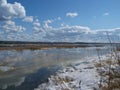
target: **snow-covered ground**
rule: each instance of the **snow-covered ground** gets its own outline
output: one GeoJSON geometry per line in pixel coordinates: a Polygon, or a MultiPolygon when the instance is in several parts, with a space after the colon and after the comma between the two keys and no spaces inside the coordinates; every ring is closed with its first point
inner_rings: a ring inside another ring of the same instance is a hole
{"type": "MultiPolygon", "coordinates": [[[[96,62],[100,62],[99,61],[98,57],[94,56],[96,57],[87,57],[86,59],[82,60],[78,61],[80,62],[75,62],[75,63],[69,66],[64,68],[63,70],[59,70],[55,75],[52,75],[49,79],[48,77],[48,82],[46,83],[40,84],[37,89],[36,87],[34,90],[100,90],[98,89],[99,85],[98,87],[100,79],[100,78],[99,74],[96,69],[98,69],[95,66],[96,62]]],[[[107,59],[107,55],[103,55],[102,57],[101,55],[101,60],[103,60],[107,59]]]]}

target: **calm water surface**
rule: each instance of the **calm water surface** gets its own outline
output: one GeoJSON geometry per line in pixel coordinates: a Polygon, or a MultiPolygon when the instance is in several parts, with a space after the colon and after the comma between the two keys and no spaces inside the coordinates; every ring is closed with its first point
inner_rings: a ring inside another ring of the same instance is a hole
{"type": "MultiPolygon", "coordinates": [[[[76,61],[78,61],[85,58],[86,57],[98,55],[97,54],[96,48],[73,48],[71,49],[57,49],[39,50],[33,50],[35,51],[29,50],[18,51],[14,50],[6,50],[0,51],[0,90],[33,90],[40,84],[44,82],[46,82],[48,77],[53,74],[58,70],[62,68],[62,67],[70,64],[76,61]]],[[[108,53],[108,49],[102,48],[99,49],[100,53],[103,54],[108,53]]]]}

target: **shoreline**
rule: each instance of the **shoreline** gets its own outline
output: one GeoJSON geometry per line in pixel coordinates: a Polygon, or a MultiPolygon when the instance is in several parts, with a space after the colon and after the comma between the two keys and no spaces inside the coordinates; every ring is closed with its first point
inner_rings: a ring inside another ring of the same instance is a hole
{"type": "MultiPolygon", "coordinates": [[[[84,60],[82,60],[64,68],[64,69],[59,71],[54,75],[52,75],[49,79],[48,77],[48,82],[46,83],[44,83],[38,86],[38,88],[33,89],[36,90],[49,90],[47,89],[52,90],[99,90],[100,76],[98,72],[96,66],[95,68],[95,64],[99,62],[97,55],[96,57],[88,57],[84,60]]],[[[108,54],[106,55],[102,55],[101,57],[103,61],[106,60],[109,55],[108,54]]]]}
{"type": "Polygon", "coordinates": [[[22,50],[26,49],[35,50],[39,49],[40,50],[52,48],[79,48],[94,47],[98,47],[111,46],[111,45],[112,44],[113,47],[114,46],[119,47],[120,45],[120,43],[98,43],[92,42],[87,42],[89,43],[85,42],[26,42],[12,41],[0,41],[0,50],[22,50]]]}
{"type": "MultiPolygon", "coordinates": [[[[19,50],[17,51],[22,50],[29,50],[27,49],[32,50],[42,50],[54,48],[59,48],[57,49],[66,48],[82,48],[95,47],[95,46],[83,45],[17,45],[11,46],[7,45],[9,46],[2,45],[4,46],[0,46],[0,50],[19,50]]],[[[102,47],[100,46],[96,46],[97,47],[102,47]]]]}

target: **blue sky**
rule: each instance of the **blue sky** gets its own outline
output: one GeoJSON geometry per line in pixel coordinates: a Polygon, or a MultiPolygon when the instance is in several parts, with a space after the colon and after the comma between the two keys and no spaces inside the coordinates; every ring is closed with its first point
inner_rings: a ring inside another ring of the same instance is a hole
{"type": "Polygon", "coordinates": [[[120,22],[120,17],[119,19],[120,13],[119,9],[120,7],[120,0],[89,0],[91,1],[85,0],[34,0],[36,1],[28,0],[9,0],[7,1],[12,3],[16,1],[21,3],[25,7],[26,11],[26,14],[31,16],[37,16],[40,20],[41,21],[49,19],[53,19],[57,17],[61,17],[62,18],[61,23],[63,22],[67,24],[74,25],[78,25],[89,26],[89,27],[94,29],[107,28],[112,28],[119,27],[120,25],[119,20],[120,22]],[[68,12],[74,12],[78,13],[78,15],[77,17],[73,19],[66,17],[66,13],[68,12]],[[104,16],[105,13],[109,13],[109,15],[104,16]]]}
{"type": "MultiPolygon", "coordinates": [[[[6,40],[8,36],[12,38],[11,39],[15,38],[15,34],[17,36],[16,38],[18,39],[15,40],[23,40],[17,37],[23,36],[27,38],[26,35],[29,36],[28,40],[32,39],[33,41],[33,36],[36,41],[46,40],[47,41],[51,40],[55,41],[59,39],[60,39],[60,41],[66,40],[71,41],[75,39],[78,41],[82,41],[87,40],[87,38],[92,39],[87,41],[92,41],[96,40],[98,36],[102,37],[104,36],[106,31],[110,32],[110,36],[111,35],[118,38],[120,34],[118,33],[120,25],[120,17],[119,19],[120,13],[119,9],[120,7],[120,0],[33,0],[0,0],[1,6],[0,4],[0,9],[1,17],[0,15],[1,33],[1,37],[2,39],[6,38],[6,40]],[[81,40],[80,37],[82,36],[86,37],[81,40]],[[97,36],[98,32],[102,32],[102,34],[98,35],[97,36]],[[66,33],[61,32],[61,28],[62,30],[66,33]],[[84,30],[84,33],[80,31],[84,30]],[[75,34],[79,32],[79,35],[75,34]],[[65,36],[62,39],[61,36],[65,36]],[[18,3],[16,5],[15,1],[16,2],[18,3]],[[6,3],[4,2],[2,1],[6,1],[6,3]],[[17,31],[21,31],[21,33],[19,32],[17,31]],[[12,37],[10,35],[12,34],[12,37]],[[4,10],[5,12],[2,11],[4,10]],[[11,25],[12,27],[9,26],[11,25]],[[117,31],[117,36],[116,34],[117,31]],[[88,37],[87,36],[89,33],[88,37]]],[[[97,40],[99,41],[101,41],[102,40],[97,40]]]]}

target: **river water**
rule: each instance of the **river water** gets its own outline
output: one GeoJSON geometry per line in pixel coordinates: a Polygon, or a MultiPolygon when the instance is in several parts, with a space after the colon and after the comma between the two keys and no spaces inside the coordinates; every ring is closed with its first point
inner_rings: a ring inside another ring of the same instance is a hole
{"type": "Polygon", "coordinates": [[[62,48],[64,49],[58,49],[54,48],[45,50],[24,50],[20,51],[12,50],[1,50],[0,53],[0,90],[34,90],[34,88],[38,87],[38,85],[44,82],[47,82],[47,78],[51,76],[49,75],[55,74],[55,72],[64,67],[87,57],[97,56],[98,52],[101,55],[109,53],[109,51],[107,48],[103,47],[98,47],[97,50],[93,46],[92,48],[88,47],[90,48],[74,48],[68,49],[62,48]]]}

